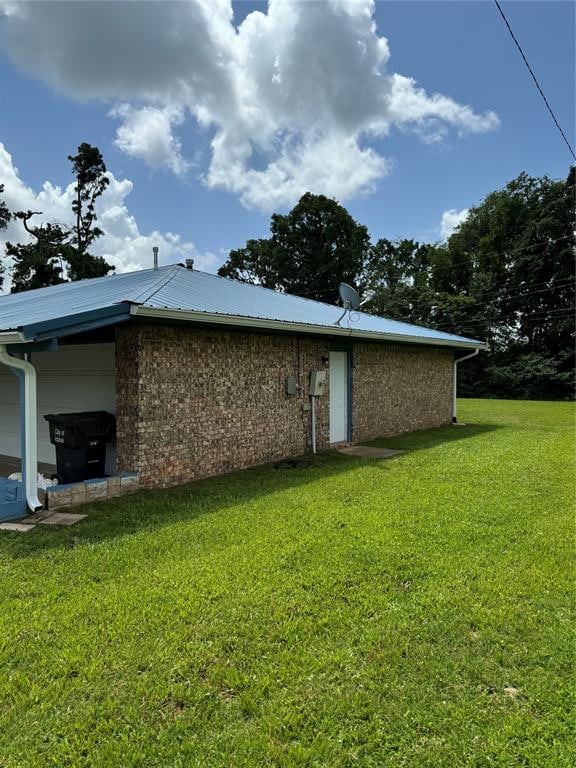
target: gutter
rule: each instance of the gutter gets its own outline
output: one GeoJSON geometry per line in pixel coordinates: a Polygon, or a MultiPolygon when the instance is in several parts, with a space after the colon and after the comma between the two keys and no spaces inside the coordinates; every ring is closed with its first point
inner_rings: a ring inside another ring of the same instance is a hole
{"type": "Polygon", "coordinates": [[[177,310],[133,305],[130,310],[131,316],[155,319],[177,320],[207,324],[218,324],[238,327],[291,332],[327,335],[425,345],[440,346],[468,349],[476,346],[478,352],[480,348],[488,348],[478,342],[468,342],[453,340],[356,330],[334,326],[327,326],[285,321],[264,319],[188,310],[177,310]]]}
{"type": "Polygon", "coordinates": [[[457,407],[456,403],[457,391],[457,365],[461,362],[469,359],[479,354],[481,348],[477,348],[475,351],[467,355],[457,358],[455,357],[453,364],[453,394],[452,417],[452,424],[457,424],[457,407]]]}
{"type": "Polygon", "coordinates": [[[0,332],[0,345],[19,343],[25,343],[28,341],[23,334],[18,331],[10,331],[6,332],[0,332]]]}
{"type": "Polygon", "coordinates": [[[21,430],[22,452],[22,479],[25,489],[27,505],[31,512],[35,512],[43,507],[37,496],[37,424],[36,401],[36,372],[34,367],[29,361],[15,357],[9,354],[4,343],[0,343],[0,362],[8,366],[19,379],[20,385],[21,430]]]}

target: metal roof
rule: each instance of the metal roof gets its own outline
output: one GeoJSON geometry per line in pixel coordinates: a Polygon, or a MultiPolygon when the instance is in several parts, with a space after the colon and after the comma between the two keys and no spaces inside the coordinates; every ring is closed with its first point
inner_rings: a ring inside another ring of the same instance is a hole
{"type": "Polygon", "coordinates": [[[176,265],[63,284],[0,297],[0,343],[2,333],[17,332],[26,340],[34,340],[42,332],[45,337],[59,335],[59,329],[73,327],[92,321],[102,325],[118,322],[119,314],[124,313],[126,319],[131,316],[163,317],[198,323],[221,323],[242,326],[380,339],[460,347],[482,347],[484,342],[361,312],[350,312],[336,325],[342,313],[341,307],[286,294],[176,265]]]}

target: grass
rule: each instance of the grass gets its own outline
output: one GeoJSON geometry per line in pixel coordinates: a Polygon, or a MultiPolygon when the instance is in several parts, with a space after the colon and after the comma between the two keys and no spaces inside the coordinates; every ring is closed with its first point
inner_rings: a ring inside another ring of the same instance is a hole
{"type": "Polygon", "coordinates": [[[323,766],[339,768],[572,766],[575,758],[569,717],[573,667],[573,405],[566,403],[461,401],[461,417],[470,424],[381,441],[383,445],[408,449],[405,455],[386,462],[323,454],[307,469],[260,468],[165,492],[144,492],[118,502],[91,506],[88,519],[70,529],[37,529],[25,536],[5,533],[0,538],[0,767],[5,768],[135,768],[217,768],[323,766]]]}

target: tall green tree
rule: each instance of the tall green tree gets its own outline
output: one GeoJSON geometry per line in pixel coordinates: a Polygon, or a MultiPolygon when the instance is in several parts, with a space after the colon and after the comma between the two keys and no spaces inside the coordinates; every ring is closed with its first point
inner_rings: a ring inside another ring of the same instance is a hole
{"type": "Polygon", "coordinates": [[[72,209],[75,216],[75,223],[70,241],[75,251],[69,261],[69,278],[73,280],[106,275],[112,268],[100,257],[94,257],[89,253],[89,249],[96,239],[105,233],[96,225],[97,217],[95,207],[96,200],[103,194],[109,184],[106,166],[99,149],[87,143],[81,143],[78,148],[77,154],[68,156],[74,174],[76,178],[75,197],[72,203],[72,209]]]}
{"type": "MultiPolygon", "coordinates": [[[[9,223],[11,219],[11,214],[4,200],[0,198],[0,231],[6,230],[9,223]]],[[[0,195],[3,195],[4,191],[4,185],[0,183],[0,195]]]]}
{"type": "Polygon", "coordinates": [[[22,221],[25,230],[30,236],[30,242],[16,244],[6,243],[6,256],[10,260],[12,275],[12,291],[17,292],[53,285],[63,282],[103,276],[113,269],[102,257],[92,255],[88,250],[104,232],[96,225],[97,218],[95,204],[109,184],[104,162],[99,149],[83,142],[78,148],[77,154],[69,157],[76,182],[72,206],[75,222],[71,228],[58,223],[45,223],[34,227],[32,217],[42,212],[20,211],[13,215],[22,221]]]}
{"type": "Polygon", "coordinates": [[[450,238],[442,250],[449,266],[453,290],[474,298],[460,314],[446,319],[445,326],[448,330],[487,339],[493,350],[488,360],[473,362],[463,374],[463,391],[472,394],[529,398],[573,397],[574,345],[574,314],[576,299],[574,271],[575,171],[572,167],[566,180],[553,180],[547,177],[535,178],[523,173],[500,190],[489,194],[481,204],[471,210],[468,218],[450,238]]]}
{"type": "Polygon", "coordinates": [[[429,322],[434,296],[429,283],[431,254],[433,250],[430,246],[407,239],[392,241],[382,237],[370,250],[365,269],[365,281],[373,296],[365,305],[365,311],[403,321],[415,323],[429,322]]]}
{"type": "Polygon", "coordinates": [[[357,223],[346,209],[333,200],[324,196],[305,193],[291,211],[286,215],[272,214],[270,227],[271,235],[269,239],[249,240],[244,247],[230,252],[228,260],[219,270],[220,275],[327,302],[337,302],[339,282],[345,282],[359,286],[363,278],[364,269],[370,248],[370,238],[366,227],[357,223]]]}
{"type": "MultiPolygon", "coordinates": [[[[10,221],[12,216],[5,202],[1,196],[4,192],[4,185],[0,183],[0,231],[6,230],[10,221]]],[[[0,261],[0,290],[2,287],[3,282],[4,266],[0,261]]]]}
{"type": "Polygon", "coordinates": [[[492,350],[463,367],[461,392],[471,395],[534,398],[564,398],[573,396],[574,372],[574,312],[576,307],[574,229],[576,192],[575,170],[571,169],[566,180],[535,178],[523,173],[503,188],[490,194],[470,212],[468,218],[443,245],[422,246],[412,241],[379,241],[372,250],[367,277],[369,286],[376,292],[366,310],[488,341],[492,350]]]}

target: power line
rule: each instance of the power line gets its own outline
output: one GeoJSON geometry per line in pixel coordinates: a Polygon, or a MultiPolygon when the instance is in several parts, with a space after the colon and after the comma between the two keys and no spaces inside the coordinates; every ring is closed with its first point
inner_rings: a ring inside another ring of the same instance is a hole
{"type": "MultiPolygon", "coordinates": [[[[544,285],[548,287],[544,290],[552,289],[556,287],[560,287],[559,283],[569,283],[574,282],[575,275],[567,275],[569,276],[556,278],[535,283],[529,283],[503,290],[508,294],[505,298],[514,298],[522,293],[527,289],[538,287],[544,285]]],[[[501,290],[486,292],[479,291],[478,295],[481,295],[482,300],[487,297],[495,296],[500,297],[501,290]]],[[[472,302],[468,304],[463,304],[464,309],[465,308],[482,302],[472,302]]],[[[459,295],[463,298],[474,298],[472,297],[459,295]]],[[[447,294],[453,297],[457,294],[447,294]]]]}
{"type": "Polygon", "coordinates": [[[521,55],[548,110],[556,126],[568,148],[575,161],[576,159],[576,155],[556,117],[532,69],[520,44],[511,28],[510,24],[498,0],[494,0],[500,14],[509,32],[521,55]]]}
{"type": "MultiPolygon", "coordinates": [[[[530,245],[517,247],[504,252],[487,251],[484,255],[493,256],[507,257],[515,253],[530,250],[537,247],[553,245],[563,240],[573,239],[573,235],[566,235],[544,241],[530,245]]],[[[444,267],[449,268],[455,264],[471,264],[475,259],[478,260],[478,254],[473,254],[464,259],[456,260],[452,260],[445,264],[434,264],[435,269],[444,267]]],[[[432,263],[428,266],[432,267],[432,263]]]]}
{"type": "Polygon", "coordinates": [[[459,334],[462,331],[454,329],[464,329],[484,325],[491,326],[499,324],[506,321],[523,323],[528,322],[544,322],[548,320],[562,321],[573,318],[576,320],[574,312],[576,307],[568,307],[555,310],[534,312],[525,314],[521,317],[512,319],[508,316],[501,316],[496,318],[492,318],[488,321],[482,320],[469,320],[446,325],[436,326],[435,330],[459,334]]]}
{"type": "MultiPolygon", "coordinates": [[[[498,252],[490,251],[485,255],[506,257],[516,253],[528,251],[538,247],[553,245],[564,240],[573,240],[573,235],[565,235],[524,246],[520,246],[512,248],[505,252],[498,252]]],[[[428,264],[424,269],[448,269],[457,264],[470,264],[478,255],[470,256],[465,259],[453,260],[445,264],[440,263],[428,264]]],[[[319,295],[324,296],[335,293],[333,288],[320,291],[316,291],[313,293],[304,293],[292,294],[305,298],[314,298],[319,295]]],[[[525,286],[519,286],[519,288],[530,287],[530,285],[542,285],[549,281],[543,281],[539,283],[529,284],[525,286]]],[[[488,296],[492,293],[498,293],[498,291],[482,294],[488,296]]],[[[567,278],[558,278],[561,279],[569,279],[567,278]]]]}
{"type": "MultiPolygon", "coordinates": [[[[482,301],[476,301],[462,304],[463,309],[483,303],[493,303],[491,302],[484,302],[484,298],[494,296],[498,297],[493,302],[505,298],[513,299],[525,293],[527,289],[538,287],[543,285],[547,287],[542,292],[565,286],[559,284],[570,284],[575,281],[575,275],[568,275],[564,277],[560,277],[534,283],[528,283],[503,290],[505,294],[501,296],[502,290],[492,291],[487,292],[479,291],[478,295],[482,297],[482,301]]],[[[450,299],[457,298],[467,299],[475,297],[462,294],[455,294],[439,291],[437,293],[447,295],[450,299]]]]}
{"type": "MultiPolygon", "coordinates": [[[[575,280],[569,280],[562,284],[556,284],[540,290],[532,291],[524,291],[520,293],[509,294],[505,294],[495,299],[484,301],[473,302],[462,305],[462,309],[467,309],[471,307],[475,307],[485,305],[495,304],[504,300],[513,300],[525,296],[530,296],[543,293],[547,293],[556,289],[559,290],[572,287],[576,284],[575,280]]],[[[527,286],[522,286],[523,288],[527,286]]]]}

